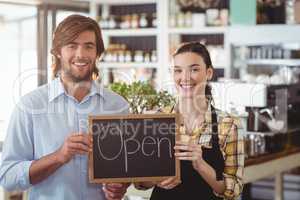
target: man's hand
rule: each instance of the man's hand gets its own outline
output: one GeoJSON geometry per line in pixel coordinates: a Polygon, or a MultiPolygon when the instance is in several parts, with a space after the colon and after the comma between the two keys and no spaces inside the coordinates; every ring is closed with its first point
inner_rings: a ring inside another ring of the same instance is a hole
{"type": "Polygon", "coordinates": [[[73,156],[77,154],[81,154],[82,155],[87,154],[92,151],[92,139],[91,135],[80,133],[78,134],[71,134],[70,136],[65,139],[64,143],[61,147],[57,152],[57,156],[60,162],[64,164],[65,163],[69,162],[73,157],[73,156]]]}
{"type": "Polygon", "coordinates": [[[106,183],[108,184],[103,184],[103,190],[105,194],[106,199],[109,200],[121,200],[124,196],[126,192],[128,187],[129,187],[130,183],[106,183]]]}

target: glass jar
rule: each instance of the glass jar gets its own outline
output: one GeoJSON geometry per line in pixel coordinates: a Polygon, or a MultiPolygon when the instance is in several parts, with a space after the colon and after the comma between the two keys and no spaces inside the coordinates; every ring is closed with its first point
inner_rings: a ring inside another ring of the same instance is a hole
{"type": "Polygon", "coordinates": [[[295,0],[286,0],[285,4],[286,16],[286,24],[294,24],[295,22],[295,11],[294,13],[295,0]]]}
{"type": "Polygon", "coordinates": [[[136,50],[134,53],[134,62],[143,62],[143,51],[140,50],[136,50]]]}
{"type": "Polygon", "coordinates": [[[130,51],[128,50],[126,50],[125,53],[125,62],[131,62],[132,60],[132,56],[130,51]]]}
{"type": "Polygon", "coordinates": [[[131,28],[135,29],[139,27],[139,19],[137,14],[133,14],[131,17],[131,28]]]}
{"type": "Polygon", "coordinates": [[[153,13],[152,16],[152,27],[157,27],[157,17],[156,13],[153,13]]]}
{"type": "Polygon", "coordinates": [[[155,50],[154,49],[151,53],[151,59],[150,57],[151,62],[157,62],[157,51],[155,50]]]}
{"type": "Polygon", "coordinates": [[[144,28],[148,27],[147,17],[146,13],[142,13],[140,16],[139,21],[139,26],[140,28],[144,28]]]}

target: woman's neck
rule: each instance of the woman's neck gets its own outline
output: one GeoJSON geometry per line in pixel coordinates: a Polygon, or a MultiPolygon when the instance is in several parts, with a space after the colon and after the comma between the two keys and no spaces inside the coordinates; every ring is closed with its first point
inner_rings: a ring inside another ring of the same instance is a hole
{"type": "Polygon", "coordinates": [[[207,111],[208,105],[207,99],[205,97],[203,98],[196,98],[198,99],[190,98],[180,98],[179,101],[179,112],[183,115],[191,116],[196,115],[203,115],[207,111]]]}
{"type": "Polygon", "coordinates": [[[194,128],[199,127],[200,127],[205,120],[205,114],[207,110],[208,106],[208,104],[206,98],[202,99],[197,99],[197,100],[190,98],[183,98],[179,100],[179,112],[181,113],[186,130],[188,134],[192,134],[194,128]]]}

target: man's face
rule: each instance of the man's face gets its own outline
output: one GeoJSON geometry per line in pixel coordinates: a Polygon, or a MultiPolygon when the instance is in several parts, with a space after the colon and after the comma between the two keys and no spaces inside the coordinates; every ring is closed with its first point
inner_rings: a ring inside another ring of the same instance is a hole
{"type": "Polygon", "coordinates": [[[73,41],[66,45],[61,48],[61,54],[58,56],[60,60],[61,64],[61,71],[63,78],[69,80],[67,81],[75,82],[88,81],[92,79],[92,73],[95,66],[96,58],[96,37],[94,31],[85,31],[80,33],[77,38],[73,41]]]}

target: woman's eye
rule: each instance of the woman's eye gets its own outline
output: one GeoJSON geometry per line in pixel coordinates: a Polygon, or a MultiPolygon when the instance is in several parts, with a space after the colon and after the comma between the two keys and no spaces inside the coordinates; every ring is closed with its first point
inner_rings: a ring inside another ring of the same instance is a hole
{"type": "Polygon", "coordinates": [[[180,69],[174,69],[174,73],[181,73],[182,70],[180,69]]]}
{"type": "Polygon", "coordinates": [[[200,70],[197,68],[192,68],[191,71],[194,72],[198,72],[200,70]]]}

